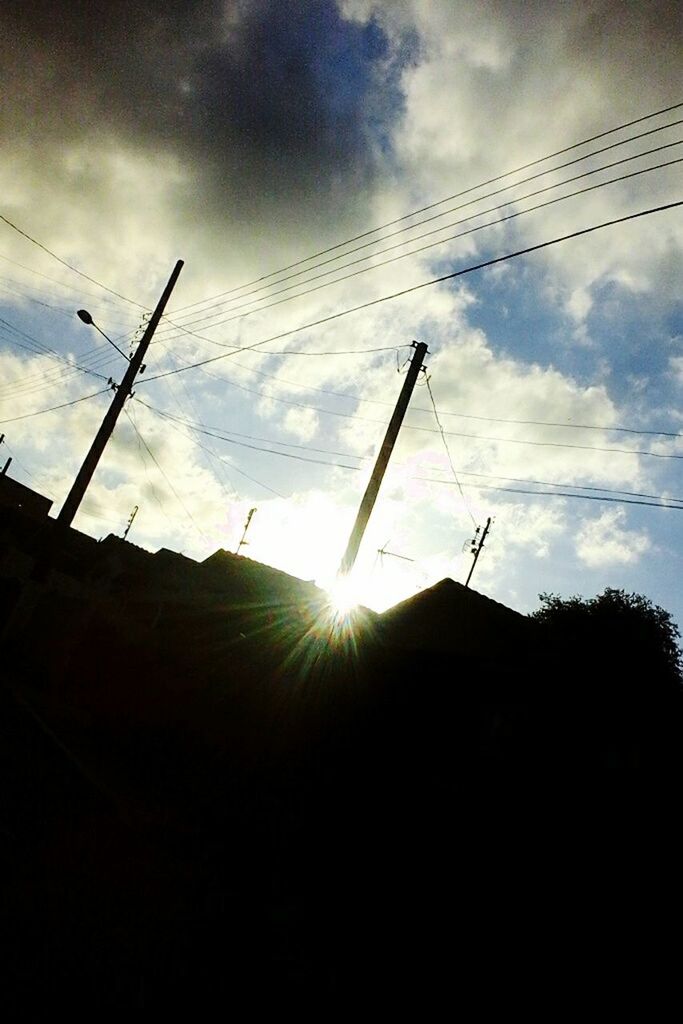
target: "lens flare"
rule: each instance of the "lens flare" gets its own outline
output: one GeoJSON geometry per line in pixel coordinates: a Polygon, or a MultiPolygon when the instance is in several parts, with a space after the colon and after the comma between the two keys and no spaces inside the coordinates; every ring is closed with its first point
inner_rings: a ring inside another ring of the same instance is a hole
{"type": "Polygon", "coordinates": [[[326,588],[330,607],[335,616],[339,618],[348,617],[359,602],[358,597],[358,585],[351,577],[339,575],[326,588]]]}

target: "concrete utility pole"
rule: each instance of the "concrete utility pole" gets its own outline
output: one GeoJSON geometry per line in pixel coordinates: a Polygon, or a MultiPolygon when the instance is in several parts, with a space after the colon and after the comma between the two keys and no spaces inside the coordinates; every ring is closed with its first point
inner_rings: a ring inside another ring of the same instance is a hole
{"type": "Polygon", "coordinates": [[[424,343],[412,342],[415,351],[393,414],[358,512],[339,570],[339,575],[347,575],[352,569],[355,563],[360,545],[370,517],[416,382],[418,374],[423,367],[422,363],[428,351],[428,346],[424,343]]]}
{"type": "Polygon", "coordinates": [[[57,522],[62,526],[70,526],[75,516],[106,445],[113,431],[120,413],[127,399],[132,393],[132,388],[148,347],[157,327],[184,263],[178,260],[154,312],[151,317],[135,352],[131,358],[125,374],[104,417],[103,421],[57,518],[57,522]]]}
{"type": "MultiPolygon", "coordinates": [[[[472,552],[474,556],[472,564],[466,581],[464,586],[468,587],[480,554],[491,525],[491,518],[489,517],[486,522],[486,524],[478,543],[476,543],[476,533],[472,542],[473,545],[472,552]]],[[[476,527],[476,532],[478,534],[480,527],[476,527]]]]}
{"type": "Polygon", "coordinates": [[[243,532],[242,536],[236,550],[235,554],[239,554],[242,546],[248,544],[245,538],[252,518],[257,510],[256,508],[251,508],[248,513],[246,521],[244,525],[243,532]]]}

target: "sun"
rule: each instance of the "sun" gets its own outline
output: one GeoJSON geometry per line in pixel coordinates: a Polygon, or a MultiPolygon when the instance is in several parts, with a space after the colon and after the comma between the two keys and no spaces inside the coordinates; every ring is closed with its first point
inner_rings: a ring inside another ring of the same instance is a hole
{"type": "Polygon", "coordinates": [[[359,603],[358,584],[352,577],[339,574],[331,583],[325,587],[330,607],[336,618],[343,619],[348,617],[359,603]]]}

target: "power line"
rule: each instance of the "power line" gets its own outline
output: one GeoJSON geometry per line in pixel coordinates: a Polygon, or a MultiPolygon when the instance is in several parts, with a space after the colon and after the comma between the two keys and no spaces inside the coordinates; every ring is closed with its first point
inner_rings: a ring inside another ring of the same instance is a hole
{"type": "Polygon", "coordinates": [[[124,405],[123,410],[132,426],[137,436],[179,503],[196,529],[207,542],[209,539],[196,521],[160,464],[134,421],[128,412],[128,410],[124,405]]]}
{"type": "Polygon", "coordinates": [[[477,190],[496,183],[539,164],[585,145],[663,114],[681,108],[683,102],[679,102],[599,133],[526,163],[466,189],[426,205],[392,220],[379,225],[338,243],[253,280],[213,296],[171,311],[173,315],[186,309],[190,309],[260,282],[318,258],[346,245],[367,237],[385,228],[393,226],[413,217],[477,190]]]}
{"type": "MultiPolygon", "coordinates": [[[[534,252],[565,241],[586,235],[602,229],[653,214],[676,208],[683,205],[683,200],[643,210],[581,229],[480,263],[420,283],[340,311],[258,341],[235,351],[240,352],[249,351],[267,343],[291,336],[304,330],[334,321],[349,314],[363,310],[437,284],[534,252]]],[[[140,383],[147,384],[172,374],[204,366],[229,357],[235,353],[227,352],[148,378],[140,383]]]]}
{"type": "Polygon", "coordinates": [[[85,295],[95,298],[99,301],[106,302],[111,304],[118,305],[114,300],[90,291],[83,291],[80,285],[78,287],[51,277],[45,274],[19,262],[9,257],[4,254],[0,253],[0,259],[1,259],[17,267],[59,286],[76,292],[81,296],[85,295]]]}
{"type": "MultiPolygon", "coordinates": [[[[462,486],[507,493],[542,496],[560,497],[581,500],[598,501],[621,504],[657,507],[683,511],[683,505],[669,504],[665,501],[659,502],[594,495],[578,494],[568,492],[531,490],[516,488],[506,488],[480,484],[466,484],[462,486]]],[[[452,481],[423,477],[417,477],[418,480],[453,486],[452,481]]]]}
{"type": "MultiPolygon", "coordinates": [[[[24,348],[28,347],[17,342],[13,335],[17,335],[30,343],[34,347],[28,349],[36,354],[49,356],[63,362],[70,367],[75,367],[83,371],[105,379],[101,374],[97,374],[90,368],[77,363],[41,342],[33,336],[4,318],[0,317],[0,330],[9,330],[11,333],[7,340],[24,348]]],[[[107,350],[102,346],[97,346],[93,349],[88,349],[78,358],[84,363],[88,360],[100,362],[101,357],[107,350]]]]}
{"type": "Polygon", "coordinates": [[[0,386],[1,393],[13,395],[35,385],[44,383],[80,372],[106,380],[105,376],[97,371],[94,367],[108,365],[111,361],[108,351],[100,348],[86,354],[82,364],[89,360],[88,365],[83,365],[59,354],[27,336],[28,344],[11,334],[7,335],[5,326],[0,321],[0,332],[4,332],[6,341],[31,353],[32,355],[53,360],[60,365],[28,374],[0,386]]]}
{"type": "Polygon", "coordinates": [[[54,499],[54,494],[39,481],[37,477],[33,474],[19,458],[7,442],[6,437],[3,442],[5,448],[12,458],[13,464],[18,465],[28,478],[37,483],[48,496],[54,499]]]}
{"type": "MultiPolygon", "coordinates": [[[[50,374],[46,373],[42,375],[45,387],[50,387],[62,381],[73,378],[77,373],[81,372],[102,380],[107,380],[106,376],[90,368],[86,368],[72,363],[70,369],[55,370],[50,374]]],[[[13,382],[3,386],[3,392],[0,399],[4,401],[31,392],[45,389],[36,378],[40,375],[31,375],[32,379],[27,382],[26,386],[22,386],[23,382],[17,384],[13,382]]],[[[50,353],[42,352],[22,343],[16,339],[8,339],[12,344],[24,349],[36,356],[54,358],[50,353]]]]}
{"type": "Polygon", "coordinates": [[[192,429],[202,428],[220,430],[225,434],[248,440],[262,442],[275,445],[337,456],[343,458],[354,458],[364,460],[369,456],[351,454],[328,449],[323,449],[312,446],[283,441],[246,434],[226,428],[212,428],[199,421],[184,420],[154,406],[137,397],[137,402],[159,415],[173,419],[192,429]]]}
{"type": "Polygon", "coordinates": [[[110,388],[105,388],[92,394],[86,395],[68,402],[33,412],[10,418],[4,418],[0,420],[3,424],[15,422],[54,411],[70,407],[108,392],[110,388]]]}
{"type": "MultiPolygon", "coordinates": [[[[10,294],[16,295],[25,300],[52,310],[72,320],[74,312],[73,307],[58,306],[35,297],[32,293],[23,289],[34,287],[21,282],[17,282],[10,278],[1,278],[0,288],[10,294]]],[[[111,309],[107,309],[101,306],[99,300],[95,298],[95,303],[88,302],[93,309],[104,309],[104,314],[107,318],[109,324],[113,326],[128,326],[123,321],[113,321],[108,319],[111,314],[111,309]]],[[[44,292],[37,291],[41,296],[44,292]]]]}
{"type": "Polygon", "coordinates": [[[453,477],[460,493],[464,505],[476,529],[477,524],[465,496],[454,465],[443,427],[440,421],[430,383],[430,379],[425,370],[425,379],[434,414],[435,419],[447,456],[453,477]]]}
{"type": "MultiPolygon", "coordinates": [[[[336,455],[342,458],[354,458],[360,460],[367,460],[368,456],[325,450],[306,445],[297,445],[268,438],[261,438],[241,434],[225,428],[212,427],[204,423],[184,420],[154,406],[137,397],[138,402],[156,414],[175,423],[179,423],[193,431],[207,433],[220,440],[231,442],[231,437],[246,437],[251,440],[258,440],[271,444],[302,449],[325,454],[336,455]],[[232,436],[224,437],[225,433],[232,436]]],[[[487,479],[503,480],[515,483],[531,484],[540,486],[568,488],[664,501],[683,503],[683,498],[671,497],[667,499],[662,496],[641,492],[632,492],[627,490],[589,485],[522,478],[512,478],[496,473],[480,473],[461,469],[453,472],[455,476],[464,476],[487,479]]],[[[325,464],[338,468],[361,470],[362,466],[350,466],[335,462],[325,464]]],[[[286,454],[270,449],[258,448],[258,450],[275,455],[286,454]]]]}
{"type": "Polygon", "coordinates": [[[513,478],[499,474],[492,473],[488,474],[461,470],[459,475],[485,479],[494,479],[517,483],[530,484],[542,486],[557,487],[613,494],[679,503],[683,506],[683,498],[668,497],[641,492],[634,492],[622,489],[572,483],[557,482],[534,479],[520,478],[513,478]]]}
{"type": "MultiPolygon", "coordinates": [[[[232,482],[227,476],[223,464],[218,465],[218,474],[223,492],[229,503],[233,498],[233,496],[237,496],[237,500],[241,500],[240,496],[232,482]],[[227,493],[231,490],[232,494],[227,493]]],[[[185,383],[184,378],[180,378],[179,384],[185,397],[186,405],[190,415],[197,415],[196,409],[185,383]]],[[[182,414],[183,411],[182,406],[174,388],[170,386],[176,383],[172,377],[168,384],[168,389],[172,394],[177,407],[182,414]]],[[[206,454],[210,455],[213,447],[209,445],[204,448],[206,454]]],[[[175,357],[169,353],[171,359],[175,361],[175,357]]],[[[211,465],[207,460],[207,466],[211,465]]]]}
{"type": "MultiPolygon", "coordinates": [[[[389,264],[412,256],[433,248],[472,234],[490,227],[498,225],[566,200],[612,184],[682,162],[683,158],[679,158],[646,168],[580,189],[565,196],[560,196],[543,202],[524,210],[517,211],[496,219],[428,244],[333,279],[333,280],[311,287],[292,295],[265,304],[254,309],[235,314],[209,325],[204,329],[211,329],[294,300],[385,266],[389,264]]],[[[329,274],[352,266],[401,247],[409,243],[401,242],[368,256],[361,257],[331,271],[327,271],[310,279],[314,281],[329,274]]],[[[292,285],[271,294],[274,296],[291,290],[292,285]]],[[[436,232],[430,231],[411,240],[416,241],[436,232]]],[[[183,325],[177,324],[181,331],[192,333],[183,325]]],[[[453,223],[462,223],[473,218],[468,217],[453,223]]],[[[435,230],[439,232],[453,225],[448,225],[435,230]]],[[[223,343],[213,342],[221,347],[226,347],[223,343]]],[[[670,145],[680,145],[682,140],[670,145]]],[[[586,173],[591,174],[597,172],[591,171],[586,173]]],[[[482,214],[490,212],[482,210],[482,214]]],[[[543,188],[540,192],[547,191],[543,188]]],[[[510,205],[506,203],[502,206],[510,205]]]]}
{"type": "MultiPolygon", "coordinates": [[[[204,445],[195,437],[189,434],[184,431],[174,423],[170,421],[169,426],[193,444],[209,453],[212,457],[226,465],[242,476],[278,497],[282,498],[286,500],[286,496],[268,485],[250,475],[235,465],[231,460],[219,455],[211,449],[204,445]]],[[[148,406],[152,411],[157,412],[153,407],[148,406]]],[[[279,454],[274,451],[273,454],[279,454]]]]}
{"type": "MultiPolygon", "coordinates": [[[[683,455],[628,449],[613,448],[574,444],[568,442],[538,441],[515,438],[507,438],[454,431],[445,431],[446,436],[459,437],[483,441],[493,441],[499,443],[512,443],[546,447],[554,447],[641,456],[665,459],[669,458],[682,459],[683,455]]],[[[258,395],[279,404],[312,411],[325,415],[347,419],[351,419],[386,427],[385,422],[356,414],[323,408],[273,395],[255,388],[251,388],[223,376],[218,376],[203,369],[199,371],[230,386],[251,394],[258,395]]],[[[439,433],[437,429],[404,422],[403,429],[431,433],[439,433]]]]}
{"type": "MultiPolygon", "coordinates": [[[[577,424],[569,422],[545,421],[496,417],[449,411],[439,408],[439,416],[447,416],[491,422],[519,425],[547,426],[557,428],[620,432],[636,435],[659,436],[673,438],[683,438],[683,433],[659,430],[642,429],[594,424],[577,424]]],[[[346,399],[361,403],[393,407],[393,403],[383,400],[366,398],[351,392],[339,392],[304,384],[248,367],[241,363],[233,362],[233,365],[249,373],[274,380],[292,387],[346,399]]],[[[431,413],[430,409],[411,404],[411,411],[431,413]]],[[[212,374],[217,381],[226,379],[212,374]]]]}
{"type": "MultiPolygon", "coordinates": [[[[220,434],[209,428],[199,426],[181,420],[179,421],[192,430],[210,437],[214,437],[227,443],[241,447],[303,462],[355,470],[361,467],[340,463],[335,463],[324,460],[304,456],[289,452],[280,452],[265,448],[243,441],[238,441],[220,434]]],[[[149,409],[164,419],[178,421],[178,418],[147,404],[149,409]]]]}
{"type": "Polygon", "coordinates": [[[46,246],[28,234],[0,213],[0,219],[16,232],[46,253],[58,262],[73,272],[104,290],[128,303],[146,311],[147,307],[131,299],[112,289],[86,274],[66,261],[51,250],[46,246]]]}
{"type": "MultiPolygon", "coordinates": [[[[251,306],[255,303],[289,291],[301,284],[307,284],[347,268],[377,257],[430,236],[444,231],[473,219],[518,203],[612,168],[637,159],[654,154],[681,144],[682,140],[678,140],[640,153],[634,154],[538,189],[521,196],[512,197],[494,206],[468,214],[467,216],[432,229],[415,236],[323,272],[298,283],[286,286],[267,295],[241,303],[228,310],[223,310],[203,316],[198,319],[188,321],[189,325],[193,326],[221,315],[222,312],[234,312],[251,306]]],[[[553,168],[509,186],[455,207],[423,220],[371,242],[366,243],[290,276],[284,278],[270,285],[248,292],[229,300],[231,303],[262,290],[266,287],[272,287],[280,284],[360,251],[377,245],[384,241],[451,213],[498,194],[512,187],[516,187],[560,168],[553,168]]],[[[404,258],[441,244],[523,215],[586,192],[658,169],[680,161],[670,161],[609,180],[529,208],[473,228],[461,233],[418,248],[399,257],[404,258]]],[[[565,167],[604,151],[598,150],[561,166],[565,167]]],[[[212,328],[239,318],[232,315],[228,318],[207,326],[212,328]]],[[[393,260],[387,260],[366,268],[364,272],[383,266],[393,260]]],[[[242,314],[247,316],[262,309],[270,308],[271,303],[242,314]]],[[[325,287],[346,279],[350,274],[326,283],[325,287]]],[[[310,290],[297,293],[293,298],[308,294],[310,290]]],[[[669,127],[683,123],[682,120],[662,127],[669,127]]],[[[611,149],[624,143],[620,142],[604,148],[611,149]]],[[[169,321],[182,329],[183,324],[169,321]]],[[[661,127],[653,130],[660,131],[661,127]]]]}

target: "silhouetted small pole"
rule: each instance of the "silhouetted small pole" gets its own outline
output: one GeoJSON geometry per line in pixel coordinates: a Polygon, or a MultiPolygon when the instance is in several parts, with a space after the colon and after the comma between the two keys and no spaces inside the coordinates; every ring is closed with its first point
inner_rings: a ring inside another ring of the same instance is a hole
{"type": "Polygon", "coordinates": [[[242,546],[248,544],[245,538],[252,518],[257,509],[253,508],[249,510],[246,521],[244,525],[243,533],[235,553],[238,555],[242,546]]]}
{"type": "Polygon", "coordinates": [[[135,518],[137,513],[139,509],[139,505],[135,505],[129,517],[122,539],[125,541],[135,518]]]}
{"type": "Polygon", "coordinates": [[[3,467],[0,475],[6,475],[8,469],[12,461],[12,457],[10,456],[7,460],[3,467]]]}
{"type": "Polygon", "coordinates": [[[383,442],[376,460],[374,468],[361,503],[339,570],[340,575],[347,575],[354,566],[360,545],[370,517],[415,385],[418,374],[423,367],[422,363],[428,351],[428,346],[424,343],[412,342],[415,350],[411,363],[383,442]]]}
{"type": "MultiPolygon", "coordinates": [[[[477,545],[473,549],[474,558],[466,581],[464,586],[468,587],[480,554],[491,525],[491,518],[489,517],[486,522],[485,527],[477,545]]],[[[478,533],[479,528],[477,528],[478,533]]]]}
{"type": "Polygon", "coordinates": [[[62,526],[70,526],[75,516],[106,445],[113,431],[126,399],[132,394],[132,388],[146,352],[160,320],[183,265],[183,261],[179,259],[174,269],[134,354],[131,358],[124,376],[105,415],[101,425],[58,516],[56,521],[62,526]]]}

